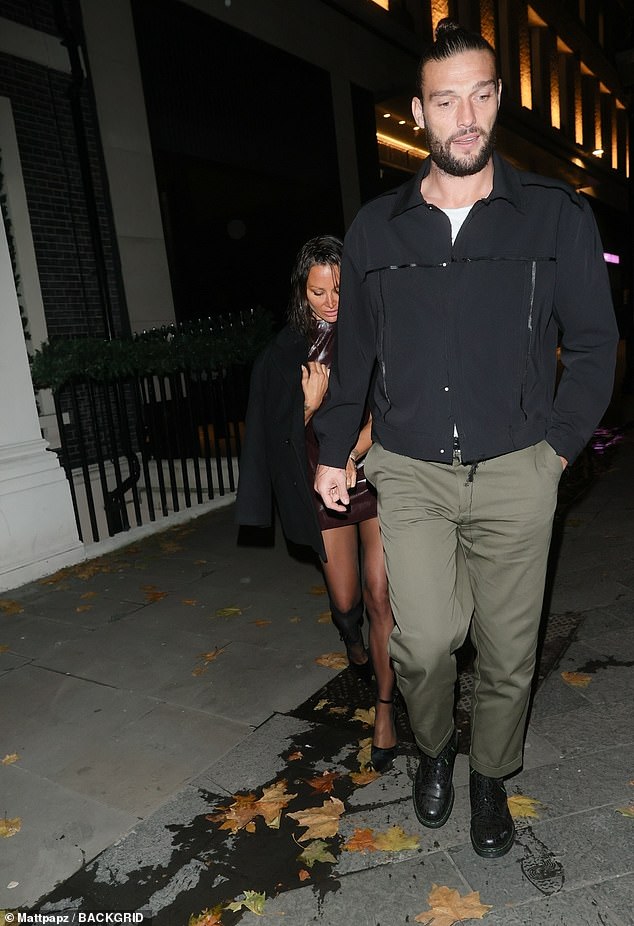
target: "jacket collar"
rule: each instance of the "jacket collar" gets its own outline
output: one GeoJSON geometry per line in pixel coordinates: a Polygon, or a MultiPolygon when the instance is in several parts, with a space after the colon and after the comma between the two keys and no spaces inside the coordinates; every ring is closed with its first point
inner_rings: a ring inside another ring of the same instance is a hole
{"type": "Polygon", "coordinates": [[[309,346],[305,337],[287,324],[276,336],[274,340],[274,351],[273,356],[282,375],[290,387],[295,388],[301,383],[301,365],[306,362],[309,346]]]}
{"type": "MultiPolygon", "coordinates": [[[[500,198],[508,200],[518,211],[522,211],[523,203],[523,191],[518,172],[495,151],[493,155],[494,171],[493,188],[491,193],[484,202],[487,203],[500,198]]],[[[430,173],[431,157],[427,157],[423,162],[416,175],[396,190],[396,199],[390,217],[393,218],[413,208],[425,205],[425,201],[420,192],[421,181],[430,173]]]]}

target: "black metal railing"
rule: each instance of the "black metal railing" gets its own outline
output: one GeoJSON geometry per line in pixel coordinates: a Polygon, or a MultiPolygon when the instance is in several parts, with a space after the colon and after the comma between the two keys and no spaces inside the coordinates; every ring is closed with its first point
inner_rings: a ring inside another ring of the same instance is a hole
{"type": "Polygon", "coordinates": [[[35,363],[35,371],[44,385],[52,385],[60,437],[59,457],[68,478],[80,539],[92,543],[235,491],[248,394],[251,361],[271,327],[250,318],[205,320],[143,333],[135,342],[52,345],[35,363]],[[129,372],[129,353],[137,348],[146,365],[143,372],[129,372]],[[66,376],[64,364],[75,364],[71,375],[66,376]],[[166,344],[174,347],[173,353],[166,352],[166,344]]]}

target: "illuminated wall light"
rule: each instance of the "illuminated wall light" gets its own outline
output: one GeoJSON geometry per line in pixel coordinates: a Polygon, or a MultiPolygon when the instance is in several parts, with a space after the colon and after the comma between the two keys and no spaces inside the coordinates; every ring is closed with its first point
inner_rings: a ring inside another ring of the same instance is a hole
{"type": "Polygon", "coordinates": [[[602,148],[595,148],[592,153],[594,156],[598,157],[602,157],[604,153],[604,149],[602,148]]]}
{"type": "Polygon", "coordinates": [[[399,120],[398,123],[400,125],[404,125],[406,124],[406,120],[402,119],[404,120],[399,120]]]}
{"type": "Polygon", "coordinates": [[[389,0],[373,0],[374,3],[386,10],[389,10],[389,0]]]}
{"type": "Polygon", "coordinates": [[[490,45],[495,49],[496,45],[495,28],[495,12],[493,0],[480,0],[480,8],[481,34],[490,45]]]}
{"type": "Polygon", "coordinates": [[[399,139],[377,132],[376,137],[379,143],[403,152],[409,153],[421,158],[427,157],[428,153],[425,149],[411,145],[399,139]]]}
{"type": "Polygon", "coordinates": [[[530,45],[528,29],[524,24],[520,27],[519,42],[520,87],[520,101],[522,106],[532,110],[532,86],[530,45]]]}
{"type": "Polygon", "coordinates": [[[583,145],[583,116],[582,103],[581,82],[580,73],[576,69],[574,76],[574,97],[575,119],[575,140],[578,145],[583,145]]]}
{"type": "Polygon", "coordinates": [[[620,259],[619,255],[607,252],[604,252],[603,256],[606,263],[618,265],[620,264],[620,259]]]}
{"type": "Polygon", "coordinates": [[[611,131],[611,165],[613,169],[618,169],[618,138],[617,115],[616,107],[612,106],[611,131]]]}
{"type": "Polygon", "coordinates": [[[387,112],[383,114],[383,118],[387,118],[386,119],[391,117],[391,113],[387,112]]]}
{"type": "Polygon", "coordinates": [[[550,97],[551,125],[557,129],[561,129],[560,85],[559,80],[559,73],[557,53],[552,53],[550,57],[550,97]]]}

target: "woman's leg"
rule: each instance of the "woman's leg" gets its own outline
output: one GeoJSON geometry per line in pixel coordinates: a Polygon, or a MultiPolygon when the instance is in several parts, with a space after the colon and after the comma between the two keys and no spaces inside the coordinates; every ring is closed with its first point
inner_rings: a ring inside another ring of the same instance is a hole
{"type": "Polygon", "coordinates": [[[396,734],[394,726],[392,705],[380,702],[393,700],[395,677],[388,651],[388,639],[395,624],[390,605],[382,542],[377,517],[358,524],[363,555],[363,582],[365,605],[370,625],[369,636],[370,651],[377,683],[379,701],[377,701],[374,737],[374,745],[381,748],[389,748],[396,745],[396,734]]]}
{"type": "MultiPolygon", "coordinates": [[[[346,525],[323,531],[322,536],[328,561],[322,565],[332,610],[338,612],[343,617],[354,611],[354,618],[358,609],[361,620],[363,610],[361,585],[359,573],[359,557],[357,531],[356,525],[346,525]]],[[[346,645],[350,661],[358,665],[364,664],[369,660],[360,635],[358,643],[346,645]]],[[[333,623],[336,616],[333,612],[333,623]]]]}

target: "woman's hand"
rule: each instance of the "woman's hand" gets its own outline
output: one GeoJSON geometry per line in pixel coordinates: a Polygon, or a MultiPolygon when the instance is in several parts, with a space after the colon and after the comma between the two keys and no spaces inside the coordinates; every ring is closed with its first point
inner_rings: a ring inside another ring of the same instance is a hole
{"type": "Polygon", "coordinates": [[[349,490],[356,486],[357,478],[357,474],[356,465],[354,460],[351,455],[347,461],[345,470],[346,478],[346,486],[349,490]]]}
{"type": "Polygon", "coordinates": [[[324,364],[317,361],[310,361],[306,364],[302,365],[302,377],[301,382],[304,395],[304,420],[306,424],[321,405],[328,388],[329,376],[330,372],[328,367],[324,364]]]}

